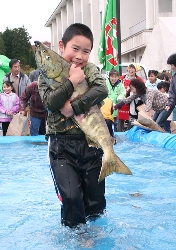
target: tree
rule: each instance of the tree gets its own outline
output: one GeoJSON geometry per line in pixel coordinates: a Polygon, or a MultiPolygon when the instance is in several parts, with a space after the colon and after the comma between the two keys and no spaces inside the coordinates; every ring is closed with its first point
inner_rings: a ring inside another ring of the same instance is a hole
{"type": "Polygon", "coordinates": [[[4,43],[6,55],[8,58],[12,58],[11,55],[11,46],[13,38],[13,35],[12,30],[8,29],[8,26],[6,29],[2,34],[2,36],[4,43]]]}
{"type": "Polygon", "coordinates": [[[36,68],[36,65],[34,55],[30,41],[31,38],[28,33],[24,26],[20,28],[15,28],[12,30],[11,30],[7,28],[6,29],[3,33],[3,38],[6,51],[6,56],[10,58],[15,58],[20,60],[22,68],[25,68],[26,66],[29,68],[36,68]]]}
{"type": "Polygon", "coordinates": [[[2,34],[0,31],[0,53],[1,55],[5,55],[5,48],[3,39],[2,34]]]}

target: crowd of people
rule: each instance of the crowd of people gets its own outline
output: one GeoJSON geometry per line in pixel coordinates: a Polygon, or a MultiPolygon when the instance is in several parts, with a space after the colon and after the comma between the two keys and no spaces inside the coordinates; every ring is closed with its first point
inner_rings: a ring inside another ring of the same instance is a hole
{"type": "MultiPolygon", "coordinates": [[[[146,112],[149,112],[152,108],[155,112],[153,118],[164,130],[170,132],[170,127],[168,118],[175,106],[176,102],[176,74],[172,75],[171,82],[166,75],[162,75],[163,79],[157,77],[159,73],[155,70],[149,70],[146,84],[137,74],[137,67],[133,64],[129,64],[126,74],[120,77],[118,70],[112,69],[109,73],[109,77],[105,80],[94,64],[88,62],[90,53],[93,46],[93,35],[89,27],[83,24],[76,23],[69,26],[65,31],[62,38],[58,44],[60,52],[63,58],[72,64],[69,71],[69,78],[64,83],[64,88],[54,87],[43,84],[43,80],[38,70],[32,71],[29,77],[20,71],[20,61],[16,59],[9,60],[9,69],[4,76],[2,86],[2,92],[0,95],[0,122],[2,122],[3,134],[5,136],[9,124],[14,114],[18,112],[25,116],[28,111],[30,114],[30,133],[32,137],[41,134],[46,134],[49,142],[49,155],[52,175],[57,195],[59,194],[62,200],[61,215],[61,223],[66,226],[75,227],[81,224],[85,224],[88,219],[95,219],[101,214],[103,214],[106,207],[105,190],[105,179],[99,183],[97,182],[101,168],[103,154],[102,149],[94,147],[89,147],[86,137],[82,130],[74,124],[72,117],[74,115],[84,114],[93,106],[100,103],[104,100],[101,110],[106,122],[112,137],[115,137],[115,132],[124,130],[125,121],[129,129],[131,119],[137,119],[138,115],[137,107],[142,104],[146,104],[146,112]],[[77,85],[85,79],[88,79],[89,89],[84,95],[72,101],[70,99],[77,85]],[[46,120],[48,127],[46,132],[46,120]]],[[[171,69],[176,72],[176,53],[168,58],[167,63],[171,65],[171,69]]],[[[0,61],[0,68],[3,65],[0,61]]]]}

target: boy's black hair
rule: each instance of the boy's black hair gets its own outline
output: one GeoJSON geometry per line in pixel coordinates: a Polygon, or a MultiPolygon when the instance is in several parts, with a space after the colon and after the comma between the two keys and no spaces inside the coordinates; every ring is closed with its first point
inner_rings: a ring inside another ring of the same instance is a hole
{"type": "Polygon", "coordinates": [[[164,88],[167,93],[169,90],[169,86],[170,86],[169,82],[164,81],[160,81],[162,82],[159,82],[157,86],[158,90],[159,90],[163,88],[164,88]]]}
{"type": "Polygon", "coordinates": [[[173,64],[176,68],[176,53],[175,53],[171,55],[170,55],[167,60],[167,64],[171,64],[169,65],[173,64]]]}
{"type": "Polygon", "coordinates": [[[158,71],[156,70],[149,70],[148,73],[148,77],[152,74],[154,74],[156,77],[158,75],[158,71]]]}
{"type": "Polygon", "coordinates": [[[92,50],[93,46],[93,36],[92,32],[89,27],[81,23],[73,23],[75,24],[71,24],[65,31],[62,38],[62,41],[64,45],[64,48],[68,42],[75,36],[77,35],[81,35],[87,38],[91,41],[92,46],[91,47],[92,50]]]}
{"type": "Polygon", "coordinates": [[[16,59],[11,59],[11,61],[9,63],[9,67],[12,68],[14,64],[18,63],[19,62],[20,64],[20,60],[16,59]]]}
{"type": "Polygon", "coordinates": [[[4,85],[5,83],[7,87],[12,87],[12,92],[16,93],[15,92],[13,85],[14,82],[12,81],[6,80],[8,81],[4,81],[3,84],[4,85]]]}
{"type": "Polygon", "coordinates": [[[141,95],[146,94],[146,89],[147,89],[144,83],[145,82],[143,82],[140,80],[136,78],[132,79],[130,82],[130,86],[132,86],[136,88],[137,95],[141,95]]]}
{"type": "Polygon", "coordinates": [[[119,76],[119,72],[115,69],[113,69],[115,68],[111,69],[109,73],[109,77],[113,75],[113,74],[117,74],[115,75],[119,76]]]}

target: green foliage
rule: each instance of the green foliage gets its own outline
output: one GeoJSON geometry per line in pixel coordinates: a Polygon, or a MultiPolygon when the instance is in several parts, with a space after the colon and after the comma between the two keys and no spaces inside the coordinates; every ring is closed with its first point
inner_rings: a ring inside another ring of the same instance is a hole
{"type": "MultiPolygon", "coordinates": [[[[4,51],[6,56],[9,58],[15,58],[19,60],[20,60],[21,68],[25,70],[23,71],[28,71],[31,67],[31,69],[36,68],[35,58],[34,55],[30,41],[31,38],[28,33],[24,26],[20,28],[15,28],[12,30],[8,29],[8,26],[6,29],[2,34],[2,39],[4,42],[5,51],[4,51]]],[[[0,38],[0,47],[1,45],[1,36],[0,38]]]]}
{"type": "Polygon", "coordinates": [[[2,33],[0,31],[0,53],[1,55],[5,55],[6,51],[5,50],[4,42],[2,37],[2,33]]]}

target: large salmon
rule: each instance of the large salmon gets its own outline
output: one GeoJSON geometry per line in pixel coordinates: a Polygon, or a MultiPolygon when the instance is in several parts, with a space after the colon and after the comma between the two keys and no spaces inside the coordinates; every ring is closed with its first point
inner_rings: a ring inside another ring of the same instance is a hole
{"type": "MultiPolygon", "coordinates": [[[[104,153],[101,170],[98,181],[102,181],[106,177],[114,172],[124,174],[133,174],[130,170],[119,158],[114,152],[113,147],[112,138],[107,127],[105,120],[100,110],[96,104],[85,114],[80,115],[72,117],[74,121],[85,134],[88,142],[90,146],[101,147],[104,153]]],[[[39,41],[35,41],[35,55],[36,63],[44,79],[48,85],[55,82],[64,82],[69,76],[69,70],[71,65],[63,58],[55,52],[50,49],[39,41]]],[[[73,100],[79,96],[84,94],[89,88],[87,82],[83,81],[84,82],[79,83],[76,88],[72,95],[71,100],[73,100]]],[[[54,84],[52,84],[53,89],[54,84]]]]}

